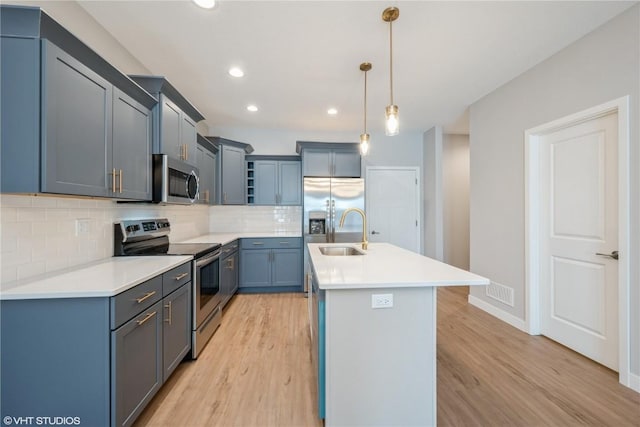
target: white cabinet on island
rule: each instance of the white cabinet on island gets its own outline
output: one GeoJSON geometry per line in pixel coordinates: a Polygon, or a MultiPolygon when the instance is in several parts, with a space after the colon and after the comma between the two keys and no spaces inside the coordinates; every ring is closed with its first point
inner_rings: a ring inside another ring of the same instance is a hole
{"type": "Polygon", "coordinates": [[[313,347],[312,357],[318,373],[318,412],[327,427],[338,425],[380,426],[385,425],[436,425],[436,286],[488,285],[490,280],[477,275],[386,243],[370,243],[366,252],[357,244],[308,244],[313,277],[309,301],[313,347]]]}

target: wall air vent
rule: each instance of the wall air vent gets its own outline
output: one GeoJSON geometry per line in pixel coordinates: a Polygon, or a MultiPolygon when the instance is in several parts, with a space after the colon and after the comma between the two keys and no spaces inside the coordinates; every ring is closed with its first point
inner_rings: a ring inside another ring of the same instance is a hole
{"type": "Polygon", "coordinates": [[[512,307],[514,306],[514,293],[513,288],[497,283],[492,281],[489,285],[486,286],[486,294],[487,296],[512,307]]]}

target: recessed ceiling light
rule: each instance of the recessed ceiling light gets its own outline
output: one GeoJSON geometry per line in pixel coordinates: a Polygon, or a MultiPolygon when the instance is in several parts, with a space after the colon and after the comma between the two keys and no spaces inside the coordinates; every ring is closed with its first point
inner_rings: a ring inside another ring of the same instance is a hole
{"type": "Polygon", "coordinates": [[[244,71],[241,69],[237,67],[233,67],[228,70],[229,75],[230,75],[234,77],[243,77],[244,75],[244,71]]]}
{"type": "Polygon", "coordinates": [[[251,112],[256,112],[258,111],[258,107],[257,106],[252,104],[247,106],[247,110],[251,112]]]}
{"type": "Polygon", "coordinates": [[[330,108],[327,110],[327,114],[332,115],[337,115],[338,111],[336,108],[330,108]]]}
{"type": "Polygon", "coordinates": [[[197,5],[202,8],[209,9],[211,9],[215,7],[216,1],[214,0],[193,0],[193,2],[197,5]]]}

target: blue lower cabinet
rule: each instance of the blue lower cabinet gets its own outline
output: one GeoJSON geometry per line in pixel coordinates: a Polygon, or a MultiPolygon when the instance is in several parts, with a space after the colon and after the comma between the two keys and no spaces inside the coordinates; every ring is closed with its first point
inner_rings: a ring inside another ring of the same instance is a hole
{"type": "Polygon", "coordinates": [[[162,320],[163,322],[163,382],[165,382],[188,353],[191,349],[191,341],[192,323],[191,310],[192,302],[191,283],[188,283],[164,298],[162,310],[163,314],[162,320]]]}
{"type": "MultiPolygon", "coordinates": [[[[2,349],[0,360],[0,369],[2,376],[0,383],[0,415],[4,421],[8,417],[71,417],[82,426],[108,426],[110,422],[110,357],[109,298],[76,298],[70,299],[0,300],[0,345],[2,349]]],[[[51,425],[53,421],[45,421],[42,425],[51,425]]],[[[32,425],[37,424],[34,418],[32,425]]]]}
{"type": "Polygon", "coordinates": [[[240,288],[259,287],[271,286],[272,253],[272,249],[253,249],[251,250],[242,250],[241,257],[240,284],[240,288]]]}
{"type": "Polygon", "coordinates": [[[302,250],[300,238],[263,238],[261,239],[242,239],[241,242],[239,287],[241,292],[267,292],[302,291],[302,250]]]}
{"type": "Polygon", "coordinates": [[[2,377],[0,384],[0,417],[21,420],[25,417],[34,417],[31,424],[50,425],[56,423],[54,417],[63,417],[78,425],[97,426],[131,426],[169,376],[191,349],[191,295],[190,262],[155,277],[113,297],[7,300],[0,301],[0,344],[2,351],[0,366],[2,377]],[[163,286],[163,278],[176,276],[186,269],[189,273],[177,289],[173,286],[163,286]]]}
{"type": "Polygon", "coordinates": [[[234,241],[223,246],[221,250],[219,274],[220,292],[222,295],[222,307],[223,309],[233,296],[238,290],[239,280],[239,274],[238,269],[239,261],[238,242],[234,241]]]}
{"type": "Polygon", "coordinates": [[[112,332],[112,399],[115,403],[112,408],[112,417],[115,421],[115,426],[125,426],[132,425],[134,421],[161,387],[163,380],[162,349],[162,301],[160,301],[112,332]]]}

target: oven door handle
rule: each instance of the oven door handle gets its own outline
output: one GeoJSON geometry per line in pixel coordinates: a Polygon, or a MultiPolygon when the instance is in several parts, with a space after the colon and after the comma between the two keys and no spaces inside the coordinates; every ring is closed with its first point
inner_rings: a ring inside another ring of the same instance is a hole
{"type": "Polygon", "coordinates": [[[212,254],[202,258],[197,259],[196,262],[196,268],[200,268],[210,264],[219,259],[220,254],[219,250],[212,254]]]}

